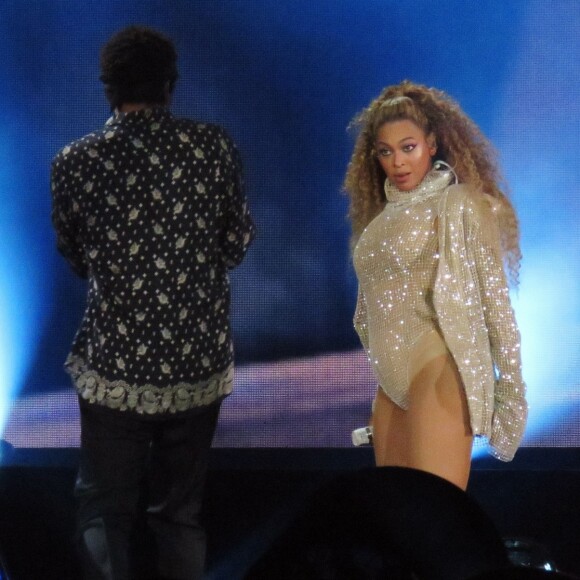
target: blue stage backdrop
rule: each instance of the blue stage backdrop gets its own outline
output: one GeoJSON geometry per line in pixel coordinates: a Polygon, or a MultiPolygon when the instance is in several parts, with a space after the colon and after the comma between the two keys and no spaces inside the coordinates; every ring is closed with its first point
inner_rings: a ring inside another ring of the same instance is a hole
{"type": "Polygon", "coordinates": [[[259,234],[244,264],[233,275],[233,317],[238,367],[235,392],[225,403],[216,446],[349,446],[351,429],[366,424],[375,385],[351,325],[356,289],[348,248],[347,202],[340,189],[354,139],[345,130],[351,118],[387,85],[407,78],[443,89],[456,98],[497,146],[521,221],[524,259],[519,294],[513,298],[523,337],[524,370],[532,410],[525,443],[530,446],[578,446],[580,442],[580,268],[578,217],[580,213],[580,3],[576,0],[528,0],[468,2],[457,0],[403,2],[388,0],[194,0],[150,1],[2,0],[0,12],[0,434],[17,447],[77,446],[78,423],[73,390],[61,367],[84,307],[85,288],[56,253],[50,221],[49,171],[51,158],[61,146],[103,124],[109,113],[98,78],[99,47],[115,31],[129,24],[147,24],[166,32],[177,43],[181,76],[174,100],[174,113],[222,124],[239,145],[244,162],[249,197],[259,234]]]}

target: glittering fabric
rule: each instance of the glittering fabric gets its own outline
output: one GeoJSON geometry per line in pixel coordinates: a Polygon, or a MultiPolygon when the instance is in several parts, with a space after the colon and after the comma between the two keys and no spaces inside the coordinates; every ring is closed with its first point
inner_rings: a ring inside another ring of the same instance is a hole
{"type": "Polygon", "coordinates": [[[488,437],[491,454],[505,461],[512,458],[522,438],[527,415],[524,384],[521,377],[520,341],[503,270],[495,206],[492,197],[472,193],[465,185],[453,185],[453,172],[432,170],[415,190],[403,193],[387,183],[385,190],[388,202],[383,211],[366,227],[354,251],[354,263],[359,281],[359,293],[354,323],[381,387],[394,402],[407,409],[410,379],[417,370],[411,362],[426,359],[421,352],[432,347],[434,333],[442,337],[458,367],[466,392],[473,434],[488,437]]]}

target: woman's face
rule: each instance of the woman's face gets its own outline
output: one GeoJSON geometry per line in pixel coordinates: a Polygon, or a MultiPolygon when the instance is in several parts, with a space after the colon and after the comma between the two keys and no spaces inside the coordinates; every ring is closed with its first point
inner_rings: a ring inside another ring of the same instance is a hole
{"type": "Polygon", "coordinates": [[[418,186],[432,166],[432,158],[436,151],[433,135],[426,135],[423,130],[410,120],[398,120],[385,123],[378,129],[375,142],[375,147],[378,160],[390,182],[402,191],[410,191],[418,186]]]}

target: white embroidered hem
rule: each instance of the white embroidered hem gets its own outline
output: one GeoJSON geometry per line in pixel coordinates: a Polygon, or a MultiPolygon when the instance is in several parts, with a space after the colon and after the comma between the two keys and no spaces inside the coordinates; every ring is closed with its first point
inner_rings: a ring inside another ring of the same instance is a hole
{"type": "Polygon", "coordinates": [[[67,372],[71,375],[76,389],[80,397],[90,403],[97,404],[121,411],[129,410],[142,414],[153,415],[180,412],[199,407],[206,406],[231,393],[233,389],[233,378],[234,370],[232,363],[223,371],[216,373],[207,379],[194,384],[182,382],[170,387],[162,388],[150,384],[140,385],[132,385],[122,380],[110,381],[100,376],[97,372],[87,369],[84,359],[74,356],[69,356],[65,365],[67,372]]]}

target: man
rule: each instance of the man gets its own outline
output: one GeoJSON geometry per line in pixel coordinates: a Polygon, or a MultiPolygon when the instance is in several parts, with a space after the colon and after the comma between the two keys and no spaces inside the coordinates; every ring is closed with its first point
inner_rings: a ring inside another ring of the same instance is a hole
{"type": "Polygon", "coordinates": [[[241,262],[255,233],[242,188],[240,161],[235,146],[220,127],[174,118],[167,108],[178,76],[176,66],[177,55],[171,41],[157,32],[143,27],[129,27],[112,36],[101,52],[101,79],[114,114],[104,127],[63,148],[52,162],[53,219],[58,248],[77,274],[88,279],[87,308],[65,365],[78,391],[81,419],[81,459],[75,494],[79,501],[78,533],[82,565],[87,578],[147,578],[195,579],[202,577],[205,552],[205,539],[199,516],[208,455],[222,399],[233,390],[233,353],[229,324],[228,270],[241,262]],[[145,518],[151,544],[146,551],[132,541],[140,514],[145,518]],[[154,560],[144,562],[144,552],[154,560]]]}

